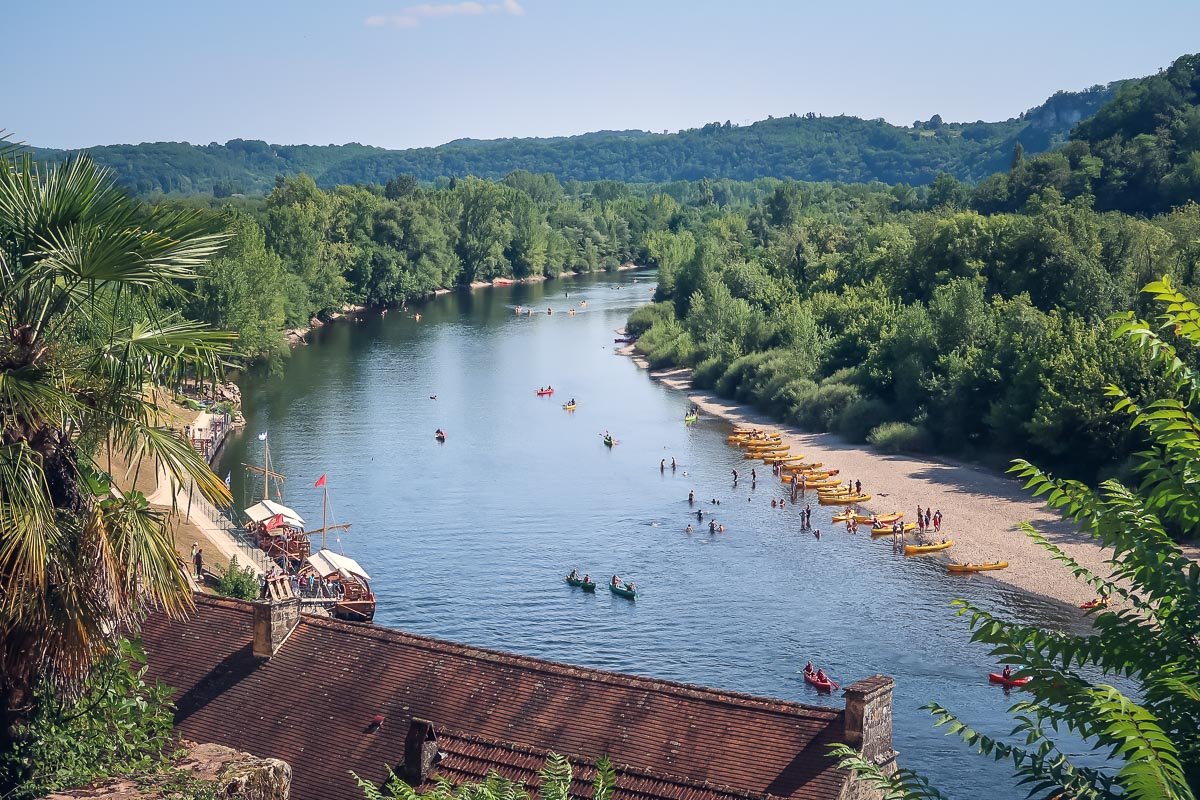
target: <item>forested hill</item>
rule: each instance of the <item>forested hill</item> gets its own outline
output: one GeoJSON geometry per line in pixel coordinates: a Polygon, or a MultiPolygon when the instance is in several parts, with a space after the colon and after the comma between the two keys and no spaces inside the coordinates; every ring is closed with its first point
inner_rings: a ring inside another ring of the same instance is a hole
{"type": "MultiPolygon", "coordinates": [[[[807,115],[764,120],[747,126],[715,123],[673,134],[653,134],[642,131],[604,131],[569,137],[490,140],[458,140],[438,147],[393,151],[356,144],[279,146],[252,140],[232,140],[224,144],[153,143],[103,146],[88,149],[97,163],[114,168],[125,185],[142,196],[163,193],[264,194],[274,185],[276,175],[310,174],[322,186],[383,182],[404,173],[422,180],[472,175],[497,179],[517,169],[553,173],[563,180],[611,180],[645,182],[723,178],[742,180],[769,177],[822,181],[928,184],[942,171],[971,182],[1008,167],[1018,141],[1028,155],[1043,152],[1063,142],[1076,124],[1091,117],[1112,95],[1114,84],[1077,92],[1059,92],[1037,108],[1004,122],[943,123],[940,117],[902,128],[881,120],[807,115]]],[[[41,161],[58,161],[68,154],[63,150],[36,150],[41,161]]]]}

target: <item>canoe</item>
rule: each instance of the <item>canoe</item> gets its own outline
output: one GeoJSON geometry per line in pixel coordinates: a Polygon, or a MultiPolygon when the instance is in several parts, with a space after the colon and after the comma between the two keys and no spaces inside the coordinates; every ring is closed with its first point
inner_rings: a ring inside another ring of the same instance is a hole
{"type": "Polygon", "coordinates": [[[573,411],[577,408],[577,404],[572,403],[570,404],[565,404],[562,406],[563,410],[569,411],[573,411]]]}
{"type": "Polygon", "coordinates": [[[610,448],[614,446],[614,441],[612,437],[604,437],[603,441],[604,445],[610,448]]]}
{"type": "Polygon", "coordinates": [[[689,415],[685,415],[684,420],[685,424],[688,423],[693,423],[697,421],[699,415],[693,414],[689,415]]]}
{"type": "Polygon", "coordinates": [[[975,563],[954,563],[947,566],[948,572],[955,573],[972,573],[1004,569],[1008,567],[1008,561],[993,561],[995,562],[975,563]]]}
{"type": "Polygon", "coordinates": [[[991,683],[1002,685],[1008,687],[1020,687],[1029,683],[1033,678],[1029,676],[1021,678],[1004,678],[1003,673],[989,673],[989,679],[991,683]]]}
{"type": "Polygon", "coordinates": [[[947,541],[934,544],[924,545],[905,545],[904,551],[906,555],[917,555],[935,552],[947,549],[954,544],[953,540],[947,540],[947,541]]]}
{"type": "Polygon", "coordinates": [[[583,583],[582,578],[574,578],[567,576],[565,580],[568,585],[575,587],[581,587],[583,583]]]}
{"type": "Polygon", "coordinates": [[[594,593],[596,590],[596,583],[592,581],[581,583],[581,587],[585,593],[594,593]]]}
{"type": "MultiPolygon", "coordinates": [[[[878,536],[891,535],[893,532],[891,523],[879,528],[872,527],[870,531],[873,536],[878,536]]],[[[907,523],[902,526],[902,533],[908,533],[914,531],[917,527],[915,523],[907,523]]]]}
{"type": "Polygon", "coordinates": [[[610,584],[609,587],[612,594],[629,599],[636,599],[638,591],[629,589],[624,586],[618,587],[610,584]]]}
{"type": "Polygon", "coordinates": [[[540,397],[541,396],[549,396],[555,394],[553,389],[548,390],[535,390],[536,395],[540,397]]]}
{"type": "Polygon", "coordinates": [[[827,693],[832,691],[834,684],[828,678],[824,681],[819,680],[814,673],[805,672],[804,677],[806,682],[815,687],[818,691],[827,693]]]}
{"type": "Polygon", "coordinates": [[[1106,598],[1099,598],[1083,603],[1078,607],[1084,610],[1089,610],[1097,608],[1106,607],[1110,601],[1106,598]]]}

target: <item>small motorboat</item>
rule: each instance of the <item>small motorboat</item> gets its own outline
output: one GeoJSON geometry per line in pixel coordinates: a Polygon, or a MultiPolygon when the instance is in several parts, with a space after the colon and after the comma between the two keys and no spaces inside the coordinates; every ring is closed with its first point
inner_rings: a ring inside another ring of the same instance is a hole
{"type": "Polygon", "coordinates": [[[993,561],[995,562],[975,563],[954,563],[947,566],[948,573],[972,573],[1004,569],[1008,567],[1008,561],[993,561]]]}
{"type": "Polygon", "coordinates": [[[535,391],[536,395],[540,397],[545,396],[550,396],[554,394],[554,390],[551,388],[547,389],[540,389],[535,391]]]}
{"type": "Polygon", "coordinates": [[[1032,677],[1012,678],[1005,678],[1002,673],[989,673],[989,682],[1001,685],[1007,688],[1024,686],[1032,680],[1032,677]]]}
{"type": "Polygon", "coordinates": [[[631,584],[625,583],[620,586],[613,585],[610,583],[609,587],[612,594],[625,598],[633,600],[636,599],[638,592],[631,584]]]}

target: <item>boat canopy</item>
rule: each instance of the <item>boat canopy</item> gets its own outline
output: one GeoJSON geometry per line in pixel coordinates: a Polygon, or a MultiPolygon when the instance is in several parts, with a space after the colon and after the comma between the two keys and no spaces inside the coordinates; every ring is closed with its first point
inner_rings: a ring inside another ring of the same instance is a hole
{"type": "Polygon", "coordinates": [[[243,511],[253,523],[262,523],[281,514],[285,525],[294,528],[303,529],[305,522],[294,510],[281,504],[268,500],[264,500],[243,511]]]}
{"type": "Polygon", "coordinates": [[[324,578],[335,574],[352,575],[359,577],[365,580],[370,580],[370,576],[366,572],[355,560],[327,549],[322,549],[308,556],[307,561],[316,573],[324,578]]]}

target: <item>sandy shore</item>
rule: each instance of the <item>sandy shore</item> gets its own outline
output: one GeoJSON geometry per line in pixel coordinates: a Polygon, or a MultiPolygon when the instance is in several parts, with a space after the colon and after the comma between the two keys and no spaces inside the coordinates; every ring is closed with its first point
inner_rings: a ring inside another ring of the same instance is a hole
{"type": "MultiPolygon", "coordinates": [[[[1030,497],[1020,483],[998,473],[964,463],[883,454],[847,442],[834,434],[815,434],[777,423],[755,409],[691,388],[690,369],[650,371],[651,377],[685,393],[704,413],[737,424],[750,424],[778,431],[794,453],[841,470],[839,478],[863,481],[863,491],[874,495],[873,500],[862,507],[872,512],[904,511],[906,521],[915,521],[916,507],[940,509],[944,517],[942,533],[956,543],[949,550],[926,556],[947,563],[1007,560],[1009,568],[983,574],[1022,590],[1074,605],[1093,599],[1094,591],[1073,576],[1017,528],[1027,521],[1084,566],[1106,576],[1105,552],[1090,538],[1030,497]]],[[[617,352],[631,356],[640,367],[648,369],[648,364],[628,346],[617,352]]],[[[1191,558],[1200,558],[1199,548],[1188,548],[1191,558]]],[[[974,576],[953,576],[952,580],[971,580],[974,576]]]]}

